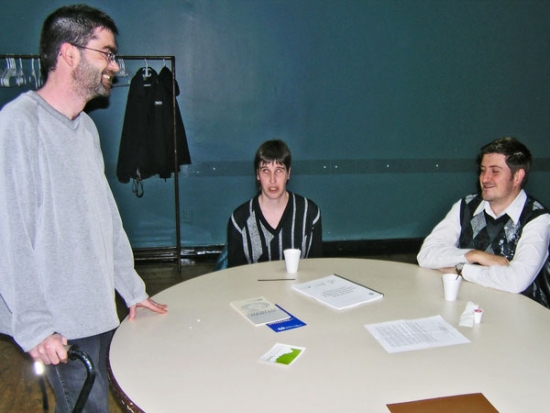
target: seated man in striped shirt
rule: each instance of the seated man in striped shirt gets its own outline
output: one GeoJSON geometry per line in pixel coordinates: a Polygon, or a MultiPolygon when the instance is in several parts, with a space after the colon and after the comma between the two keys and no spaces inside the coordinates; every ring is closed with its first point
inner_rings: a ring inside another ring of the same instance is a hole
{"type": "Polygon", "coordinates": [[[287,191],[286,186],[291,174],[291,154],[287,145],[282,140],[271,140],[262,144],[256,153],[254,167],[260,192],[253,198],[236,209],[229,220],[227,233],[228,267],[261,262],[284,259],[283,250],[290,248],[301,249],[301,258],[316,257],[322,256],[322,224],[320,211],[315,203],[297,194],[287,191]]]}

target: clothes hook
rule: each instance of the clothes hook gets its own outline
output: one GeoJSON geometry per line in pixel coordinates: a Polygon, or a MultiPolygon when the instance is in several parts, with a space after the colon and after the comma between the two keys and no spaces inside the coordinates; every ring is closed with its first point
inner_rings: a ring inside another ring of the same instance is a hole
{"type": "Polygon", "coordinates": [[[151,70],[148,64],[146,59],[144,59],[145,61],[145,68],[143,70],[143,78],[145,79],[150,77],[151,75],[151,70]]]}

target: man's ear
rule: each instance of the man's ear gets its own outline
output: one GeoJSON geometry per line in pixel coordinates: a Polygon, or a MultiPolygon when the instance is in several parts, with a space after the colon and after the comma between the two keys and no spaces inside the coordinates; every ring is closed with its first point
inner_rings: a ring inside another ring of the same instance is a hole
{"type": "Polygon", "coordinates": [[[80,59],[80,54],[77,47],[72,45],[69,43],[63,43],[60,48],[59,58],[65,62],[68,66],[73,67],[77,64],[80,59]]]}
{"type": "Polygon", "coordinates": [[[515,184],[519,186],[521,186],[522,182],[524,181],[525,177],[526,174],[524,169],[518,169],[514,175],[513,179],[515,184]]]}

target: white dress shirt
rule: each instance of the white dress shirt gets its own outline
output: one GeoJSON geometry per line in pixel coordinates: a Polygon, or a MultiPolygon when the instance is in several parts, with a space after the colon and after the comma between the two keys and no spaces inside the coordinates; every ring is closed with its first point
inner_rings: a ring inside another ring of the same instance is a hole
{"type": "MultiPolygon", "coordinates": [[[[515,251],[515,255],[509,266],[485,266],[469,263],[464,256],[472,249],[465,249],[457,248],[461,231],[460,212],[461,201],[457,201],[447,215],[433,230],[424,241],[417,258],[419,265],[426,268],[437,269],[453,267],[460,263],[465,263],[462,273],[464,279],[491,288],[514,293],[520,293],[530,286],[541,270],[548,256],[548,251],[550,235],[550,214],[544,214],[532,220],[525,225],[515,251]]],[[[487,202],[483,200],[473,215],[476,215],[484,210],[487,214],[496,219],[506,214],[516,223],[518,222],[527,199],[526,193],[522,190],[513,202],[497,218],[487,202]]]]}

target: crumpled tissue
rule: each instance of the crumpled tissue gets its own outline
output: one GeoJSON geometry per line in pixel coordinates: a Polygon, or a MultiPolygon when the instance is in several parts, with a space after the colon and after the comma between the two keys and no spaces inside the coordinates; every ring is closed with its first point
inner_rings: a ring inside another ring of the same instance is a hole
{"type": "Polygon", "coordinates": [[[478,309],[479,305],[476,304],[470,301],[471,302],[468,302],[464,311],[461,316],[460,322],[459,324],[460,326],[469,327],[473,327],[474,323],[474,310],[478,309]]]}

